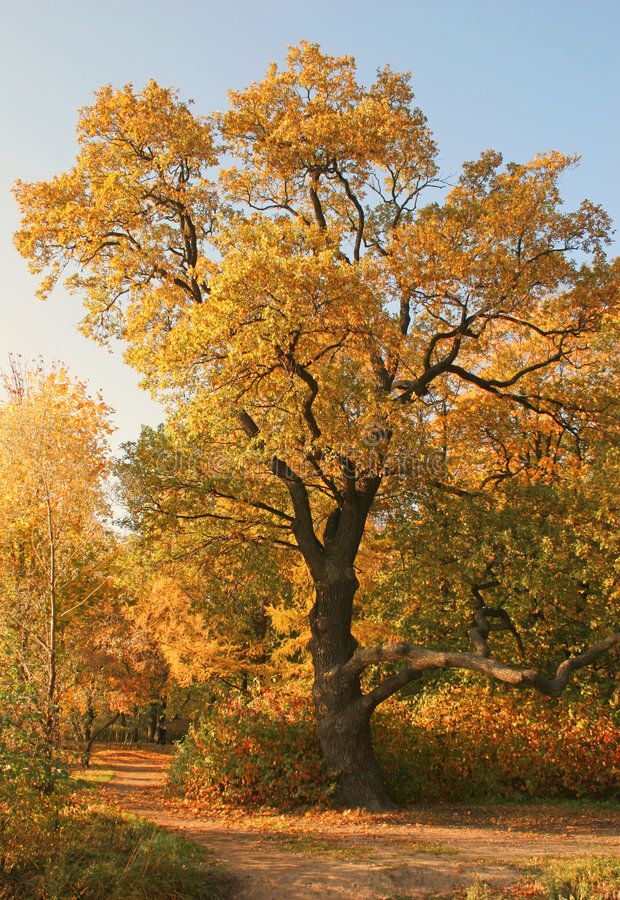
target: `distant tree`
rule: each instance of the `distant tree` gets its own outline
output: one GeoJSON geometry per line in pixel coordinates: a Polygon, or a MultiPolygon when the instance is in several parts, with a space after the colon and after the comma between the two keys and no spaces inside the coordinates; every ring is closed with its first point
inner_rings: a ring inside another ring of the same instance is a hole
{"type": "Polygon", "coordinates": [[[290,605],[292,590],[290,575],[291,550],[273,544],[270,533],[260,537],[252,519],[245,523],[238,517],[224,517],[215,520],[230,527],[213,529],[213,517],[194,514],[196,509],[210,503],[210,490],[203,491],[202,451],[182,455],[162,426],[158,429],[144,428],[138,442],[123,445],[124,452],[115,469],[119,488],[119,501],[128,512],[124,524],[136,537],[129,543],[126,564],[136,598],[131,615],[164,656],[174,681],[182,685],[219,681],[221,685],[246,694],[249,684],[273,671],[272,653],[279,647],[270,624],[270,612],[277,607],[290,605]]]}
{"type": "MultiPolygon", "coordinates": [[[[65,659],[71,651],[64,639],[67,629],[105,592],[108,576],[105,567],[109,545],[102,521],[106,511],[102,480],[107,468],[108,409],[103,402],[89,397],[83,384],[70,379],[64,368],[49,371],[27,372],[7,380],[7,395],[0,409],[0,635],[6,660],[20,675],[39,705],[43,738],[51,761],[60,738],[59,714],[61,691],[66,685],[65,659]]],[[[53,787],[53,773],[50,767],[47,787],[53,787]]]]}
{"type": "Polygon", "coordinates": [[[127,558],[115,541],[115,556],[109,563],[112,584],[105,596],[65,630],[64,641],[69,649],[65,656],[64,668],[63,717],[71,724],[84,768],[89,766],[93,745],[122,716],[133,718],[149,706],[153,696],[159,696],[168,684],[168,668],[151,635],[140,628],[133,614],[134,599],[123,590],[123,585],[113,580],[113,573],[117,573],[127,558]]]}
{"type": "MultiPolygon", "coordinates": [[[[490,656],[488,633],[510,627],[507,611],[483,606],[477,612],[473,652],[400,643],[362,647],[352,633],[358,552],[369,521],[402,504],[392,473],[404,470],[410,484],[433,481],[455,489],[443,467],[422,462],[443,459],[446,416],[462,450],[482,405],[519,417],[531,433],[554,422],[566,453],[578,452],[579,438],[598,402],[597,339],[618,302],[618,274],[603,256],[611,225],[605,212],[586,200],[574,213],[563,210],[557,183],[577,159],[553,152],[507,166],[493,150],[468,164],[442,202],[433,202],[439,181],[435,144],[406,77],[384,67],[369,89],[359,85],[352,57],[330,57],[305,41],[290,51],[286,68],[270,67],[263,81],[231,93],[229,110],[211,117],[196,116],[174,93],[151,82],[143,90],[103,88],[79,117],[77,162],[69,172],[47,182],[16,185],[23,218],[16,244],[35,272],[46,273],[41,292],[45,295],[68,267],[68,285],[86,299],[85,332],[102,340],[115,335],[127,343],[127,360],[141,372],[150,389],[169,402],[178,439],[201,449],[200,483],[161,480],[161,499],[177,516],[200,516],[213,527],[301,553],[316,591],[310,618],[316,716],[324,758],[338,781],[338,800],[347,806],[384,807],[388,802],[372,747],[369,722],[375,707],[425,671],[460,667],[553,695],[561,693],[575,670],[594,661],[619,642],[617,633],[561,663],[553,676],[490,656]],[[592,366],[590,390],[575,397],[570,376],[582,365],[592,366]],[[382,670],[369,689],[361,678],[375,666],[382,670]]],[[[484,485],[483,461],[470,452],[473,474],[484,485]]]]}

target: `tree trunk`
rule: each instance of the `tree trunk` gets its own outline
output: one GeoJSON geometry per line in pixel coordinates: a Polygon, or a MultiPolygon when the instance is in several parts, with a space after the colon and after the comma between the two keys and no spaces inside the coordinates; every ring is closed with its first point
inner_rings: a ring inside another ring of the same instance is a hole
{"type": "Polygon", "coordinates": [[[82,766],[84,769],[88,769],[90,765],[90,761],[93,742],[93,734],[94,710],[91,704],[89,702],[85,716],[83,739],[82,762],[82,766]]]}
{"type": "Polygon", "coordinates": [[[315,603],[310,615],[312,638],[310,643],[315,675],[313,693],[316,719],[323,758],[329,773],[336,783],[336,803],[347,808],[362,807],[369,810],[385,810],[393,806],[385,790],[373,748],[370,729],[370,712],[363,702],[359,678],[336,679],[329,674],[334,668],[347,662],[358,645],[351,633],[353,598],[359,585],[353,569],[332,572],[330,577],[315,584],[315,603]]]}
{"type": "Polygon", "coordinates": [[[152,743],[155,742],[157,732],[158,714],[159,708],[158,703],[152,703],[149,708],[149,713],[147,729],[147,741],[152,743]]]}
{"type": "Polygon", "coordinates": [[[56,781],[54,759],[59,743],[59,713],[57,699],[57,583],[56,538],[52,507],[49,493],[46,487],[45,493],[46,499],[49,551],[49,599],[47,649],[47,686],[44,718],[43,722],[45,746],[46,770],[44,781],[44,792],[51,795],[54,791],[56,781]]]}

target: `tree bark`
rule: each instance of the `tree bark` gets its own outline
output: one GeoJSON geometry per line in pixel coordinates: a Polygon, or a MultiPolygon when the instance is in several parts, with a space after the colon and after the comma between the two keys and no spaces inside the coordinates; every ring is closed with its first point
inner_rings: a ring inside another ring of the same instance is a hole
{"type": "Polygon", "coordinates": [[[355,573],[351,570],[333,571],[330,577],[315,584],[315,603],[310,615],[312,638],[310,643],[315,675],[313,693],[316,721],[323,758],[330,776],[336,783],[335,801],[338,805],[348,808],[362,807],[369,810],[384,810],[393,806],[386,792],[373,748],[370,727],[370,710],[363,700],[359,676],[343,679],[334,679],[331,674],[335,668],[345,664],[355,652],[357,644],[351,633],[353,601],[358,585],[355,573]]]}
{"type": "Polygon", "coordinates": [[[89,768],[93,742],[93,724],[95,716],[93,707],[91,703],[89,703],[85,715],[83,739],[82,760],[82,766],[85,770],[89,768]]]}
{"type": "Polygon", "coordinates": [[[92,748],[95,742],[105,731],[109,727],[119,718],[120,713],[116,712],[103,724],[96,729],[92,728],[95,718],[95,713],[93,708],[89,706],[86,715],[83,740],[82,767],[88,769],[90,765],[90,761],[92,752],[92,748]]]}
{"type": "Polygon", "coordinates": [[[154,743],[156,738],[159,707],[158,703],[152,703],[149,708],[149,712],[147,728],[147,742],[154,743]]]}
{"type": "Polygon", "coordinates": [[[56,536],[52,506],[49,492],[46,486],[45,491],[49,549],[49,599],[47,648],[47,678],[45,708],[43,726],[45,745],[46,768],[44,788],[44,792],[50,794],[54,792],[56,779],[55,774],[54,757],[59,741],[59,720],[57,690],[57,585],[56,536]]]}

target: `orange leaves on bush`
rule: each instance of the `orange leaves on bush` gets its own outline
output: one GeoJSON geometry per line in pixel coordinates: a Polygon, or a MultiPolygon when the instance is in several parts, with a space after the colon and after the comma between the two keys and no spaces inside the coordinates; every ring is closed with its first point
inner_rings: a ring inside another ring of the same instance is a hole
{"type": "Polygon", "coordinates": [[[318,742],[312,721],[309,705],[306,701],[274,692],[267,692],[250,701],[230,700],[193,728],[182,746],[172,769],[171,781],[190,800],[229,805],[252,805],[284,808],[319,802],[327,798],[329,786],[321,763],[318,742]]]}
{"type": "Polygon", "coordinates": [[[379,716],[375,725],[385,777],[392,793],[401,803],[425,800],[481,800],[525,796],[564,797],[607,796],[618,791],[620,768],[620,732],[612,716],[581,702],[569,707],[565,702],[552,701],[542,704],[537,699],[521,693],[486,692],[477,685],[450,685],[424,698],[415,706],[394,703],[379,716]]]}

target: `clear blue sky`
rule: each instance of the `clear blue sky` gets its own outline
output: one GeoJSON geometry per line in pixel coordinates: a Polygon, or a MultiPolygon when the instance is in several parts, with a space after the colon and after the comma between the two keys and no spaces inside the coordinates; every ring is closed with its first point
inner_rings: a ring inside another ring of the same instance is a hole
{"type": "Polygon", "coordinates": [[[369,83],[378,67],[387,62],[399,70],[413,70],[418,104],[425,110],[439,143],[443,173],[452,173],[487,146],[500,150],[509,159],[522,160],[548,148],[583,154],[582,166],[564,179],[566,203],[576,204],[583,196],[604,204],[617,224],[620,220],[620,52],[620,0],[334,0],[223,0],[202,2],[113,0],[0,0],[0,110],[4,133],[0,148],[0,367],[5,367],[8,351],[65,361],[117,410],[118,440],[137,436],[141,422],[158,422],[160,412],[116,353],[111,355],[75,333],[81,304],[58,289],[47,305],[34,300],[35,282],[11,244],[17,218],[9,188],[14,179],[39,180],[69,167],[74,155],[75,112],[102,83],[143,85],[150,77],[179,88],[201,113],[226,106],[226,91],[261,77],[269,61],[283,59],[287,46],[302,38],[318,41],[328,53],[351,53],[357,58],[361,79],[369,83]]]}

